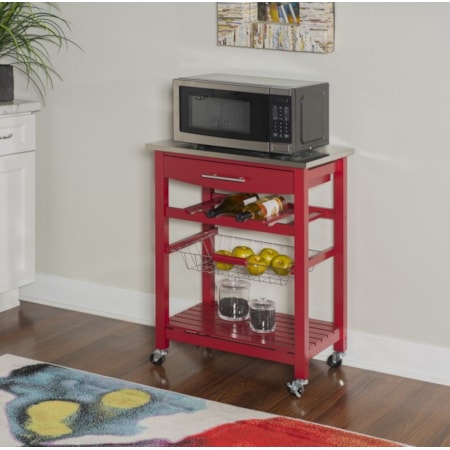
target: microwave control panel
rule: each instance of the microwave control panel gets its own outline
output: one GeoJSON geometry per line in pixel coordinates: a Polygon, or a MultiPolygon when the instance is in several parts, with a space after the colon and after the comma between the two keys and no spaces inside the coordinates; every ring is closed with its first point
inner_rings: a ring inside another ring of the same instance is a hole
{"type": "Polygon", "coordinates": [[[270,139],[272,142],[291,143],[292,138],[291,121],[291,96],[274,95],[270,95],[270,139]]]}

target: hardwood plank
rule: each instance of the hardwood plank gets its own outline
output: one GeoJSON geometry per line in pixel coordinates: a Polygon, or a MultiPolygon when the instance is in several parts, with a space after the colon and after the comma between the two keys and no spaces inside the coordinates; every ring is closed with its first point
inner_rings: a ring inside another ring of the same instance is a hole
{"type": "Polygon", "coordinates": [[[148,357],[154,349],[154,329],[147,326],[25,302],[21,306],[0,314],[0,354],[8,353],[66,366],[239,406],[307,420],[397,441],[416,446],[450,446],[450,391],[449,387],[348,367],[344,364],[340,369],[329,369],[325,363],[313,360],[310,365],[310,381],[302,398],[298,399],[287,391],[286,382],[292,381],[293,368],[289,365],[218,351],[212,351],[193,345],[171,342],[170,351],[164,364],[158,367],[149,363],[148,357]]]}

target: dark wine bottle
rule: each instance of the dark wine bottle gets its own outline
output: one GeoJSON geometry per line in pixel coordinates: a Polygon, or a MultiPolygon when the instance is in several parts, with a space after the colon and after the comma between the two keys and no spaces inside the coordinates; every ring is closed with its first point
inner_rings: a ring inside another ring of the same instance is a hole
{"type": "Polygon", "coordinates": [[[281,196],[275,195],[271,195],[258,200],[244,207],[242,211],[235,215],[236,221],[243,222],[250,219],[257,220],[265,220],[269,218],[277,215],[284,210],[287,206],[287,202],[285,198],[281,196]]]}
{"type": "Polygon", "coordinates": [[[253,193],[238,193],[229,195],[223,199],[221,203],[216,207],[205,212],[208,218],[212,218],[224,214],[228,214],[232,215],[242,211],[245,207],[254,202],[259,198],[257,194],[253,193]]]}

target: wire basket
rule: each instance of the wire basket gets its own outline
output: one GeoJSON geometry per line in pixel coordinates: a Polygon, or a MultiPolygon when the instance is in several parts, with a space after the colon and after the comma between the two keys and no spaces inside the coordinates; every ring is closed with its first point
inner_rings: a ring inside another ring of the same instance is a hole
{"type": "Polygon", "coordinates": [[[230,253],[236,246],[243,246],[251,248],[256,255],[264,248],[271,248],[277,251],[279,254],[286,255],[293,259],[293,246],[275,244],[257,240],[219,234],[204,236],[197,241],[177,251],[181,256],[187,269],[212,273],[216,272],[221,275],[241,279],[264,282],[272,284],[285,285],[294,277],[289,273],[285,275],[281,275],[274,272],[272,268],[265,265],[256,263],[249,269],[244,258],[216,254],[220,250],[226,250],[230,253]],[[262,273],[255,275],[248,271],[251,270],[262,273]],[[221,270],[225,266],[231,267],[228,270],[221,270]]]}

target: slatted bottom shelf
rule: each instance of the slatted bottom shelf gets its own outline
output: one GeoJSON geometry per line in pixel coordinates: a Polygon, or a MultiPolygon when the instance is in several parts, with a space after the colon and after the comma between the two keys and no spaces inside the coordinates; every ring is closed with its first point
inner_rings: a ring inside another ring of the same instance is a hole
{"type": "MultiPolygon", "coordinates": [[[[257,333],[250,330],[248,321],[236,322],[225,321],[218,317],[216,304],[200,303],[171,317],[166,329],[167,339],[210,348],[241,354],[293,365],[295,352],[294,327],[294,317],[283,313],[276,313],[276,330],[272,333],[257,333]]],[[[340,333],[331,322],[309,319],[309,354],[307,358],[311,358],[339,340],[340,333]]]]}

